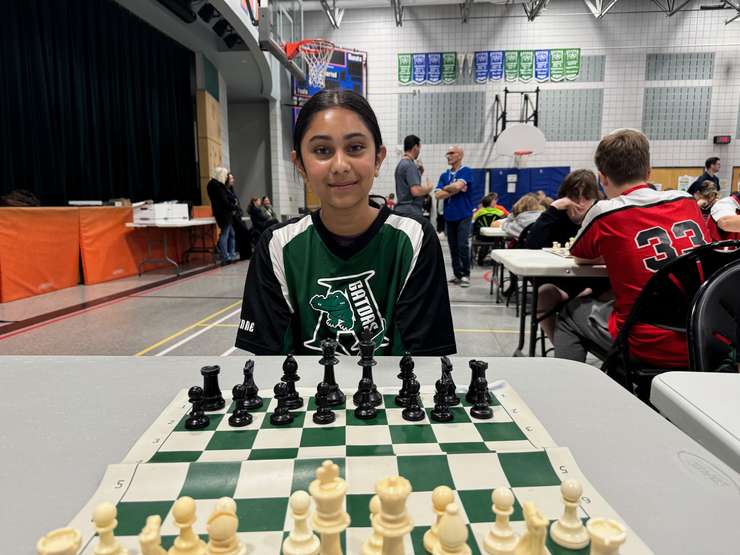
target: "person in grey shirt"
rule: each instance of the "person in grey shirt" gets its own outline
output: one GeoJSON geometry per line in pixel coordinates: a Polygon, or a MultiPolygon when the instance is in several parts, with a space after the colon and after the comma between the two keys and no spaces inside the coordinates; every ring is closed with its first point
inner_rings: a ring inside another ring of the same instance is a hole
{"type": "Polygon", "coordinates": [[[425,185],[421,185],[421,175],[415,161],[418,157],[421,149],[420,138],[414,135],[409,135],[404,140],[404,153],[395,170],[396,196],[397,200],[395,211],[402,214],[423,216],[424,198],[433,190],[433,185],[427,181],[425,185]]]}

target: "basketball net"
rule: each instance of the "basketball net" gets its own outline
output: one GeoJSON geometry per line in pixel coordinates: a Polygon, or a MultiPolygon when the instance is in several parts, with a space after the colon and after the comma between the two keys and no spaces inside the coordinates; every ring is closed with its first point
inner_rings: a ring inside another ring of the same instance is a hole
{"type": "Polygon", "coordinates": [[[514,152],[513,159],[514,163],[514,167],[519,168],[526,168],[529,158],[534,151],[528,150],[518,150],[514,152]]]}
{"type": "Polygon", "coordinates": [[[326,71],[334,49],[334,44],[329,41],[322,39],[310,39],[292,43],[287,43],[284,48],[289,60],[300,54],[306,62],[308,69],[308,85],[324,89],[325,81],[326,71]]]}

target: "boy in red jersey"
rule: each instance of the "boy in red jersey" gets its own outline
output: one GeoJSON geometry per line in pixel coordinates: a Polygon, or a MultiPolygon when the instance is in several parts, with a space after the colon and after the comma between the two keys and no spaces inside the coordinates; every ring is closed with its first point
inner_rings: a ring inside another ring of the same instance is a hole
{"type": "Polygon", "coordinates": [[[718,240],[723,239],[740,239],[740,193],[736,192],[729,196],[719,200],[712,206],[710,220],[708,223],[710,231],[713,232],[714,238],[718,240]]]}
{"type": "MultiPolygon", "coordinates": [[[[654,273],[668,261],[696,247],[710,242],[710,236],[696,201],[687,193],[679,191],[655,191],[646,184],[651,168],[648,138],[639,131],[626,129],[616,131],[602,139],[595,152],[595,162],[607,199],[596,203],[587,214],[570,250],[578,263],[606,263],[615,300],[605,301],[588,297],[573,299],[561,313],[553,341],[556,357],[585,361],[587,344],[592,343],[605,351],[609,349],[643,288],[654,273]]],[[[681,368],[688,366],[687,343],[685,334],[640,323],[631,329],[629,347],[631,356],[653,366],[681,368]]]]}

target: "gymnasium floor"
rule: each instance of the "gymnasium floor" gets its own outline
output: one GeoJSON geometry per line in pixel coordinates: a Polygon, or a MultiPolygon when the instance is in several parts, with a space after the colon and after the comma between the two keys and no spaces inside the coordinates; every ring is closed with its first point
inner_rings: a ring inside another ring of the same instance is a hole
{"type": "MultiPolygon", "coordinates": [[[[146,356],[191,355],[225,356],[244,355],[243,351],[233,349],[248,261],[210,270],[26,328],[0,336],[0,355],[139,355],[146,356]]],[[[518,336],[518,321],[512,304],[509,308],[494,303],[485,274],[490,273],[490,267],[476,267],[472,268],[471,287],[465,289],[450,285],[450,295],[458,352],[467,356],[512,356],[518,336]]],[[[0,305],[0,320],[12,322],[95,298],[134,288],[172,275],[172,270],[150,271],[140,278],[128,278],[99,286],[74,288],[33,298],[0,305]]],[[[442,243],[448,275],[452,276],[447,244],[443,239],[442,243]]]]}

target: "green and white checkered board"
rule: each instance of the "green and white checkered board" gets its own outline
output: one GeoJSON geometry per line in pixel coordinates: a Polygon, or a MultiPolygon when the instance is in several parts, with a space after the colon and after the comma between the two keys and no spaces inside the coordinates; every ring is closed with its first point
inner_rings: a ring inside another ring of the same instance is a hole
{"type": "Polygon", "coordinates": [[[496,451],[514,451],[556,446],[554,442],[542,425],[513,389],[503,380],[491,385],[493,416],[492,420],[476,420],[470,416],[470,405],[462,399],[462,404],[452,408],[454,420],[448,423],[433,422],[428,415],[434,405],[432,388],[422,387],[421,400],[428,417],[418,422],[407,422],[402,417],[402,408],[396,406],[393,400],[396,390],[389,388],[380,388],[384,400],[375,419],[361,420],[355,417],[350,393],[347,407],[335,407],[336,421],[328,425],[316,425],[311,418],[317,406],[310,390],[299,390],[304,399],[304,406],[293,412],[295,419],[289,426],[273,426],[269,418],[277,403],[268,392],[260,392],[264,399],[263,407],[253,413],[253,423],[246,427],[233,429],[228,423],[228,416],[234,408],[230,401],[222,411],[209,412],[210,424],[206,430],[187,431],[184,424],[190,407],[185,389],[178,395],[126,456],[123,463],[142,463],[187,462],[333,458],[362,456],[457,453],[484,453],[496,451]]]}
{"type": "MultiPolygon", "coordinates": [[[[348,485],[346,509],[351,518],[351,526],[343,533],[344,554],[360,554],[362,544],[371,534],[368,505],[377,481],[391,475],[402,475],[410,481],[413,491],[407,501],[407,509],[416,527],[406,539],[406,554],[424,555],[423,534],[435,520],[431,500],[432,490],[441,484],[451,487],[469,525],[469,544],[474,554],[484,553],[483,540],[494,518],[491,508],[491,493],[494,487],[505,486],[511,487],[516,499],[511,525],[520,533],[526,529],[521,510],[525,501],[534,501],[547,519],[556,520],[563,512],[559,486],[562,479],[575,478],[583,484],[583,497],[579,513],[584,520],[594,515],[623,521],[581,473],[568,449],[559,447],[516,452],[450,453],[343,457],[334,459],[348,485]]],[[[139,553],[137,537],[148,515],[159,514],[162,518],[163,546],[170,547],[177,533],[171,513],[173,503],[179,496],[188,495],[196,500],[198,518],[193,529],[205,539],[206,523],[218,499],[223,496],[234,497],[239,519],[238,537],[248,546],[248,554],[279,555],[282,540],[292,527],[292,520],[287,513],[289,494],[298,489],[306,490],[323,458],[292,459],[209,462],[111,465],[94,497],[69,525],[83,532],[83,555],[92,555],[96,542],[90,518],[95,504],[105,501],[117,502],[118,514],[117,538],[135,555],[139,553]]],[[[622,555],[644,555],[652,553],[630,529],[627,542],[621,550],[622,555]]],[[[566,550],[548,542],[552,555],[587,554],[589,550],[566,550]]]]}

